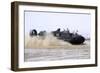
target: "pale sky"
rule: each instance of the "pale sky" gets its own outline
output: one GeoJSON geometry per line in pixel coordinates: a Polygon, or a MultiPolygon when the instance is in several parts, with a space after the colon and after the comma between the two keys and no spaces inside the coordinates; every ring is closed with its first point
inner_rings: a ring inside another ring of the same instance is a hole
{"type": "Polygon", "coordinates": [[[56,30],[57,28],[61,28],[61,30],[69,28],[70,31],[72,32],[78,30],[78,33],[84,36],[85,37],[90,37],[90,29],[91,25],[90,27],[91,23],[91,15],[89,14],[84,14],[70,13],[55,13],[51,12],[53,13],[49,12],[33,12],[35,11],[27,12],[29,11],[25,12],[25,34],[30,32],[31,29],[36,29],[38,32],[46,30],[48,32],[50,32],[56,30]]]}

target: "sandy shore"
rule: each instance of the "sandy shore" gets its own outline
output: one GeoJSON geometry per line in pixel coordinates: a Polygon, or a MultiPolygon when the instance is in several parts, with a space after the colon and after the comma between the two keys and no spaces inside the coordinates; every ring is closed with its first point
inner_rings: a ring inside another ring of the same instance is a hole
{"type": "Polygon", "coordinates": [[[25,36],[25,49],[32,48],[36,48],[34,49],[39,48],[52,48],[50,49],[54,48],[52,49],[59,48],[69,48],[73,49],[74,48],[79,48],[77,49],[82,48],[80,49],[85,48],[90,48],[90,41],[85,41],[84,44],[80,45],[73,45],[69,43],[62,40],[59,40],[55,37],[51,35],[48,35],[44,37],[36,36],[32,37],[28,36],[25,36]]]}
{"type": "Polygon", "coordinates": [[[27,61],[49,61],[58,60],[73,59],[89,59],[90,57],[90,41],[88,40],[83,43],[85,44],[79,45],[73,45],[67,42],[61,41],[63,40],[58,40],[57,38],[52,36],[53,35],[49,35],[44,37],[35,36],[37,37],[32,37],[32,38],[28,36],[25,37],[25,45],[24,60],[27,61]]]}

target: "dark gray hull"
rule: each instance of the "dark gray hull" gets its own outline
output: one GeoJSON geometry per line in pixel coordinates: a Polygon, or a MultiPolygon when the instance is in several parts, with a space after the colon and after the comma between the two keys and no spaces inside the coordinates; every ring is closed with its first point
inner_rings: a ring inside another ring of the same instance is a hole
{"type": "Polygon", "coordinates": [[[79,44],[83,44],[85,40],[86,39],[82,36],[81,35],[72,33],[65,31],[57,32],[59,31],[55,31],[53,32],[52,32],[54,36],[61,40],[63,40],[72,44],[79,45],[79,44]]]}

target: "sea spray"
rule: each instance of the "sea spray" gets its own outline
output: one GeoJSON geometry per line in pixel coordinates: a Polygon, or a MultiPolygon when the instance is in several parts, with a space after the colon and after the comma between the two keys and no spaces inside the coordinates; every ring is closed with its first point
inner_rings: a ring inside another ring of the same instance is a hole
{"type": "Polygon", "coordinates": [[[67,46],[70,46],[71,44],[62,40],[57,39],[57,37],[55,37],[50,33],[49,33],[44,36],[32,36],[34,37],[29,36],[25,36],[25,48],[55,48],[67,46]]]}

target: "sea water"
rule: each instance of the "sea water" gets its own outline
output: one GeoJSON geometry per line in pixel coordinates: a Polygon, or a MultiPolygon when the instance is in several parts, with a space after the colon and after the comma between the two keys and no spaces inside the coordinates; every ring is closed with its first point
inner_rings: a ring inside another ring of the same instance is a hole
{"type": "Polygon", "coordinates": [[[31,48],[33,49],[27,48],[29,49],[25,49],[24,58],[25,61],[47,61],[60,60],[73,59],[89,59],[90,57],[90,49],[88,48],[80,49],[76,48],[78,49],[75,48],[71,49],[73,48],[69,49],[71,48],[67,49],[58,49],[60,48],[56,49],[46,49],[48,48],[44,49],[45,48],[41,49],[36,49],[38,48],[35,49],[31,48]]]}
{"type": "Polygon", "coordinates": [[[90,40],[85,41],[84,44],[78,45],[73,45],[68,42],[66,42],[62,40],[57,39],[57,38],[50,34],[49,34],[44,37],[36,36],[32,37],[28,36],[25,36],[25,45],[24,60],[27,61],[48,61],[59,60],[74,59],[89,59],[90,57],[90,40]]]}

